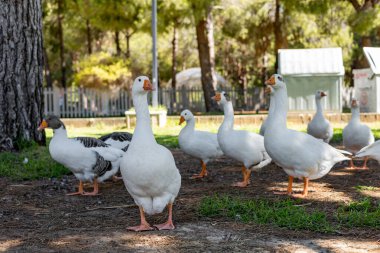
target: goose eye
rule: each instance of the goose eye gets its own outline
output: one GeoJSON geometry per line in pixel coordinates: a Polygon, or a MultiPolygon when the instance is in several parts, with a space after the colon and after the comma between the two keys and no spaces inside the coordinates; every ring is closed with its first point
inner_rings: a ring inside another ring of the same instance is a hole
{"type": "Polygon", "coordinates": [[[138,79],[139,82],[141,82],[141,79],[138,79]]]}

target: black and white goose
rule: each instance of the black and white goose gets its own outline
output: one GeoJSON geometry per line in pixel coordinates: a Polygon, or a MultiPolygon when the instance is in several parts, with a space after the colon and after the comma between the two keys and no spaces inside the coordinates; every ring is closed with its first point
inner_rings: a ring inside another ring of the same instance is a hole
{"type": "Polygon", "coordinates": [[[88,137],[84,137],[68,138],[66,129],[64,124],[56,115],[51,115],[42,121],[38,129],[41,131],[46,128],[52,128],[54,132],[52,139],[49,145],[49,152],[54,160],[62,164],[72,171],[79,181],[79,190],[76,192],[67,195],[98,195],[98,183],[102,182],[112,176],[118,171],[120,162],[124,154],[124,151],[112,147],[99,139],[88,137]],[[93,182],[94,188],[92,192],[85,192],[83,188],[83,181],[88,181],[93,182]]]}
{"type": "Polygon", "coordinates": [[[99,139],[113,147],[124,150],[127,149],[132,139],[132,134],[128,132],[115,132],[99,137],[99,139]]]}

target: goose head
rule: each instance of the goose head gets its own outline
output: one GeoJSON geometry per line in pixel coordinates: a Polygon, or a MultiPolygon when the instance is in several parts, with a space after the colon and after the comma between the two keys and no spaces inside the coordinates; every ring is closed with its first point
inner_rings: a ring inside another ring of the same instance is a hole
{"type": "Polygon", "coordinates": [[[317,92],[316,90],[315,98],[317,99],[321,99],[323,97],[327,96],[327,95],[324,91],[320,90],[318,90],[317,92]]]}
{"type": "Polygon", "coordinates": [[[152,85],[148,77],[144,76],[138,76],[134,81],[132,88],[132,92],[135,94],[145,94],[150,91],[152,91],[154,90],[152,85]]]}
{"type": "Polygon", "coordinates": [[[274,74],[264,83],[269,86],[270,86],[275,89],[279,88],[283,88],[287,86],[286,85],[282,76],[278,74],[274,74]]]}
{"type": "Polygon", "coordinates": [[[225,104],[229,101],[231,101],[230,96],[224,91],[220,91],[222,92],[216,92],[215,96],[214,96],[211,98],[220,104],[220,105],[224,105],[225,104]]]}
{"type": "Polygon", "coordinates": [[[43,120],[40,125],[38,129],[40,131],[41,131],[46,128],[57,129],[61,128],[62,127],[65,129],[64,123],[60,120],[58,116],[54,115],[50,115],[43,119],[43,120]]]}
{"type": "Polygon", "coordinates": [[[180,119],[179,124],[180,126],[184,121],[188,122],[190,120],[194,118],[194,117],[191,111],[186,109],[187,110],[183,110],[180,115],[180,119]]]}
{"type": "Polygon", "coordinates": [[[354,109],[358,108],[359,106],[359,104],[356,98],[352,98],[351,104],[351,108],[354,109]]]}

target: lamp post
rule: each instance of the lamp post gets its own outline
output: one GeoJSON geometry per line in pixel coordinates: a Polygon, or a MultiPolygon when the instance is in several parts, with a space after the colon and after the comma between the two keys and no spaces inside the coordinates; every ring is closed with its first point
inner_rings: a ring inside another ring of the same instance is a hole
{"type": "Polygon", "coordinates": [[[151,25],[152,33],[152,58],[153,56],[152,65],[152,82],[154,90],[152,93],[152,106],[157,108],[158,104],[158,73],[157,52],[157,0],[152,0],[152,21],[151,25]]]}

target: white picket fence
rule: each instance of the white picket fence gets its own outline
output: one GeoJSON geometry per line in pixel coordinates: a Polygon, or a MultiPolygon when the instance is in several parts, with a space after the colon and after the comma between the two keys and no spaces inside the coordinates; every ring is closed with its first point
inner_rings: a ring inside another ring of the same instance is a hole
{"type": "MultiPolygon", "coordinates": [[[[71,87],[66,89],[54,88],[44,88],[44,109],[45,115],[51,114],[60,115],[60,117],[69,118],[96,117],[123,116],[125,111],[133,107],[131,91],[122,89],[113,91],[96,89],[71,87]]],[[[184,88],[180,89],[159,89],[158,99],[160,104],[166,106],[169,114],[179,113],[184,109],[189,109],[194,112],[205,112],[204,94],[202,89],[189,89],[184,88]]],[[[263,87],[256,87],[245,90],[234,88],[229,90],[225,90],[229,95],[234,103],[234,109],[238,110],[255,111],[269,108],[268,107],[267,99],[263,92],[263,87]]],[[[353,92],[353,88],[343,88],[343,107],[349,107],[349,102],[352,97],[353,92]]]]}

